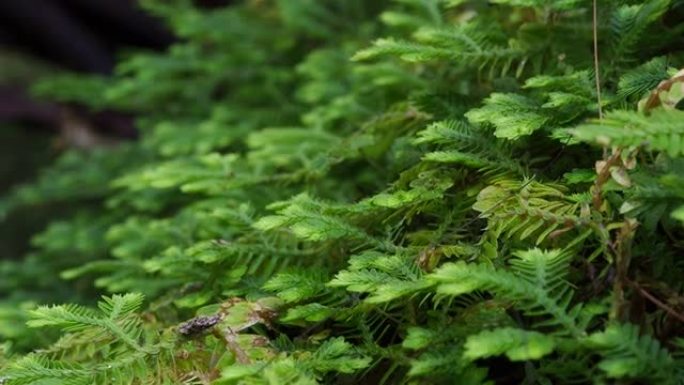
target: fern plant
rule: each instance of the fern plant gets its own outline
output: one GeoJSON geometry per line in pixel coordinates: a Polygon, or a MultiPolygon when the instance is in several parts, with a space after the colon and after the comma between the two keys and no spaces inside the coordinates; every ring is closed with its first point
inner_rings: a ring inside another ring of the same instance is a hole
{"type": "Polygon", "coordinates": [[[0,202],[2,211],[60,205],[65,213],[34,238],[34,251],[23,260],[0,263],[0,377],[5,384],[495,384],[684,384],[681,235],[684,212],[682,117],[684,10],[680,1],[409,0],[379,1],[247,0],[210,10],[197,8],[189,1],[145,0],[146,9],[167,21],[180,39],[164,53],[134,53],[123,59],[111,78],[66,74],[42,80],[34,86],[36,96],[135,114],[140,140],[110,148],[68,151],[34,183],[17,187],[0,202]]]}

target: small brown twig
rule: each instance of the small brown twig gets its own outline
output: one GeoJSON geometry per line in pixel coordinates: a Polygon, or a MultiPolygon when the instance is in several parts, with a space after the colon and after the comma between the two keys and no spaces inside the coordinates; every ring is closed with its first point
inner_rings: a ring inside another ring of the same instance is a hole
{"type": "Polygon", "coordinates": [[[613,284],[613,308],[611,312],[611,317],[622,321],[625,315],[625,309],[627,304],[625,298],[625,292],[624,287],[629,282],[628,273],[631,260],[631,247],[635,232],[638,225],[637,221],[633,219],[626,219],[619,231],[616,237],[615,244],[615,263],[616,275],[613,284]]]}
{"type": "Polygon", "coordinates": [[[650,301],[655,305],[663,310],[671,316],[684,324],[684,315],[679,313],[671,307],[664,303],[654,296],[647,291],[636,282],[630,281],[630,285],[636,289],[642,296],[650,301]]]}
{"type": "Polygon", "coordinates": [[[598,19],[597,0],[593,0],[593,37],[594,59],[595,79],[597,98],[599,119],[602,120],[603,118],[602,105],[601,95],[600,76],[599,56],[598,45],[598,19]]]}
{"type": "Polygon", "coordinates": [[[230,328],[226,328],[223,332],[224,341],[229,349],[234,355],[237,361],[241,364],[250,364],[251,360],[247,354],[240,346],[237,340],[238,335],[230,328]]]}
{"type": "Polygon", "coordinates": [[[592,189],[592,199],[593,205],[596,210],[600,211],[603,202],[602,197],[602,191],[603,185],[609,181],[611,177],[611,167],[620,165],[622,162],[621,156],[622,150],[618,148],[619,149],[614,150],[613,154],[605,160],[600,163],[600,170],[597,166],[597,176],[592,189]]]}

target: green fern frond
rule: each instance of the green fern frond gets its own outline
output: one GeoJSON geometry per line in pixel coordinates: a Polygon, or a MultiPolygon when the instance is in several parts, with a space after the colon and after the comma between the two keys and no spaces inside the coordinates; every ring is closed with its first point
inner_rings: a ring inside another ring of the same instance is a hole
{"type": "Polygon", "coordinates": [[[546,6],[558,11],[571,10],[575,8],[584,2],[581,0],[554,0],[550,1],[540,0],[493,0],[493,3],[499,4],[503,4],[518,7],[539,7],[546,6]]]}
{"type": "Polygon", "coordinates": [[[475,334],[484,329],[508,327],[512,326],[514,322],[506,312],[504,305],[492,301],[480,302],[460,308],[458,315],[454,320],[442,313],[434,313],[429,316],[430,322],[420,327],[410,327],[401,345],[411,357],[409,374],[414,377],[435,378],[444,378],[445,382],[453,378],[457,378],[459,382],[481,384],[485,377],[485,372],[463,357],[465,348],[464,344],[468,337],[475,334]]]}
{"type": "Polygon", "coordinates": [[[499,138],[514,140],[531,134],[544,127],[550,118],[539,113],[541,105],[531,99],[521,95],[513,94],[494,93],[484,100],[484,106],[479,108],[470,110],[466,115],[470,122],[479,124],[488,123],[492,124],[495,128],[494,135],[499,138]]]}
{"type": "Polygon", "coordinates": [[[207,154],[229,148],[247,134],[247,125],[239,120],[238,113],[223,106],[214,109],[209,117],[203,120],[169,121],[162,121],[151,127],[150,134],[144,138],[144,145],[155,149],[162,156],[167,158],[207,154]],[[224,129],[228,124],[233,128],[227,136],[224,129]]]}
{"type": "Polygon", "coordinates": [[[391,39],[379,39],[375,41],[373,47],[359,51],[353,56],[354,60],[365,60],[374,59],[385,56],[396,56],[409,63],[426,63],[443,61],[460,63],[482,69],[489,67],[492,78],[495,72],[499,72],[502,76],[507,74],[511,68],[517,68],[517,72],[520,73],[531,50],[524,49],[514,41],[510,42],[500,39],[501,32],[491,28],[484,27],[478,23],[465,23],[457,27],[441,28],[426,27],[418,29],[413,35],[414,41],[391,39]]]}
{"type": "Polygon", "coordinates": [[[288,324],[297,324],[320,323],[340,313],[339,310],[333,307],[324,305],[317,303],[311,303],[305,305],[297,306],[290,308],[280,319],[281,322],[288,324]]]}
{"type": "Polygon", "coordinates": [[[66,152],[60,156],[52,166],[42,171],[37,181],[30,185],[21,185],[15,188],[9,196],[0,200],[0,218],[10,211],[18,208],[53,203],[66,202],[81,199],[96,199],[104,196],[111,192],[110,182],[112,177],[117,177],[133,164],[138,164],[145,161],[145,156],[141,150],[133,146],[123,145],[111,151],[96,149],[88,152],[74,150],[66,152]]]}
{"type": "Polygon", "coordinates": [[[341,337],[324,340],[322,344],[300,355],[288,355],[281,353],[277,360],[269,359],[253,363],[244,363],[228,367],[222,372],[221,379],[226,380],[240,380],[240,383],[293,384],[317,384],[319,379],[328,373],[342,373],[347,374],[356,372],[367,367],[372,359],[363,355],[361,351],[341,337]]]}
{"type": "Polygon", "coordinates": [[[610,24],[612,35],[612,54],[621,61],[630,61],[636,47],[640,40],[644,36],[644,32],[652,23],[656,22],[669,7],[672,2],[671,0],[649,0],[638,4],[626,4],[618,6],[613,12],[611,17],[610,24]]]}
{"type": "Polygon", "coordinates": [[[601,332],[595,333],[589,336],[586,341],[587,346],[599,352],[604,359],[597,365],[611,378],[630,378],[648,380],[656,383],[675,384],[680,380],[672,376],[675,366],[675,362],[667,350],[662,347],[658,341],[646,335],[640,335],[639,328],[631,324],[613,324],[601,332]]]}
{"type": "Polygon", "coordinates": [[[385,255],[375,252],[367,252],[350,258],[350,268],[339,272],[327,285],[331,287],[343,287],[352,292],[368,293],[367,302],[372,303],[382,303],[391,301],[401,297],[414,294],[432,285],[422,278],[423,274],[413,259],[400,255],[385,255]]]}
{"type": "Polygon", "coordinates": [[[537,283],[540,287],[552,292],[557,290],[562,287],[567,285],[565,278],[568,272],[571,255],[559,250],[550,250],[542,253],[539,249],[531,249],[524,251],[519,251],[514,254],[515,258],[511,259],[510,262],[515,271],[528,280],[537,283]]]}
{"type": "Polygon", "coordinates": [[[574,128],[570,131],[577,139],[587,142],[608,146],[631,147],[645,147],[652,150],[664,152],[673,157],[684,155],[684,112],[677,110],[655,110],[648,117],[636,111],[615,110],[608,114],[603,121],[587,123],[574,128]]]}
{"type": "Polygon", "coordinates": [[[137,311],[141,307],[145,297],[141,294],[135,293],[128,293],[123,295],[114,295],[110,297],[103,297],[102,301],[97,304],[99,308],[108,318],[112,320],[129,315],[131,313],[137,311]]]}
{"type": "Polygon", "coordinates": [[[536,360],[553,352],[556,343],[553,338],[537,332],[511,328],[502,328],[489,331],[484,331],[474,335],[469,336],[465,344],[465,349],[464,356],[469,359],[472,360],[505,354],[511,361],[519,361],[536,360]]]}
{"type": "Polygon", "coordinates": [[[451,263],[446,264],[427,278],[436,284],[438,293],[457,296],[479,290],[490,291],[500,298],[512,301],[527,314],[533,316],[546,315],[547,319],[537,324],[543,327],[554,327],[557,334],[566,334],[576,337],[582,336],[584,333],[578,319],[582,306],[571,306],[573,292],[561,278],[550,283],[545,279],[567,268],[567,258],[562,257],[559,251],[546,252],[535,249],[518,254],[512,261],[513,271],[508,271],[481,264],[451,263]]]}
{"type": "Polygon", "coordinates": [[[593,77],[588,70],[576,71],[569,74],[561,75],[539,75],[531,77],[524,82],[523,89],[539,90],[551,92],[559,92],[561,91],[582,97],[592,98],[595,93],[595,86],[592,81],[593,77]]]}
{"type": "Polygon", "coordinates": [[[646,93],[656,88],[660,82],[669,78],[672,74],[668,67],[668,60],[664,57],[657,57],[627,72],[621,76],[618,85],[618,96],[625,98],[635,97],[639,98],[643,97],[646,93]]]}
{"type": "Polygon", "coordinates": [[[275,276],[269,280],[263,285],[263,289],[274,293],[280,298],[289,303],[298,302],[307,299],[313,298],[320,294],[325,288],[325,276],[320,273],[316,274],[311,272],[305,273],[282,273],[275,276]]]}
{"type": "Polygon", "coordinates": [[[110,357],[111,361],[101,363],[101,364],[88,366],[52,360],[36,355],[29,355],[12,364],[4,373],[10,385],[28,385],[51,384],[80,385],[121,385],[130,384],[136,379],[143,381],[163,381],[168,380],[171,373],[163,374],[152,371],[147,367],[144,353],[129,353],[124,355],[110,357]]]}
{"type": "Polygon", "coordinates": [[[514,157],[512,149],[508,146],[493,139],[490,132],[482,127],[477,129],[462,121],[442,121],[431,124],[424,130],[418,133],[414,143],[419,144],[430,144],[439,145],[442,150],[429,152],[423,156],[423,160],[444,163],[454,163],[485,170],[503,170],[510,171],[520,174],[524,174],[524,168],[514,157]]]}
{"type": "Polygon", "coordinates": [[[111,80],[99,75],[94,75],[86,76],[71,74],[64,74],[45,79],[32,87],[32,93],[38,97],[43,98],[48,98],[62,102],[77,103],[90,106],[96,109],[101,109],[106,105],[107,101],[103,96],[105,91],[111,84],[111,80]]]}
{"type": "Polygon", "coordinates": [[[135,191],[151,189],[163,189],[176,188],[188,193],[206,193],[212,195],[220,194],[228,189],[259,182],[259,178],[242,178],[238,175],[234,175],[235,166],[239,161],[239,157],[233,154],[223,155],[216,153],[182,159],[178,159],[159,164],[136,173],[130,173],[113,182],[114,186],[135,191]],[[217,183],[222,187],[217,189],[217,183]]]}
{"type": "Polygon", "coordinates": [[[272,166],[281,168],[301,164],[312,163],[317,156],[325,154],[341,145],[342,139],[329,133],[323,132],[314,132],[310,129],[298,128],[272,128],[253,133],[247,138],[246,142],[250,149],[248,160],[255,164],[272,166]]]}
{"type": "Polygon", "coordinates": [[[415,205],[424,204],[428,202],[443,198],[445,192],[452,184],[450,180],[443,183],[437,184],[434,189],[430,189],[420,186],[407,190],[390,191],[377,194],[358,203],[357,210],[370,209],[377,207],[395,209],[415,205]]]}
{"type": "Polygon", "coordinates": [[[101,320],[93,310],[70,304],[69,305],[43,306],[36,309],[31,312],[31,318],[28,322],[28,326],[33,327],[58,326],[70,330],[78,330],[93,326],[100,326],[101,320]]]}
{"type": "Polygon", "coordinates": [[[592,227],[592,223],[583,212],[589,208],[586,198],[579,201],[565,194],[562,187],[557,185],[543,184],[536,182],[520,182],[509,180],[501,180],[479,192],[477,201],[473,207],[484,218],[488,220],[488,230],[497,235],[502,234],[522,240],[536,236],[535,245],[539,245],[549,238],[554,231],[558,231],[592,227]]]}
{"type": "Polygon", "coordinates": [[[30,385],[47,381],[60,382],[69,385],[83,385],[91,383],[93,372],[87,369],[76,366],[55,363],[41,357],[29,355],[16,362],[6,371],[4,379],[8,380],[11,384],[22,385],[30,385]]]}
{"type": "Polygon", "coordinates": [[[371,358],[363,356],[354,346],[340,337],[326,340],[314,353],[306,364],[319,373],[335,372],[344,373],[352,373],[365,368],[370,364],[371,358]]]}
{"type": "Polygon", "coordinates": [[[128,294],[123,296],[117,295],[104,299],[99,305],[104,314],[104,318],[92,310],[75,305],[42,306],[30,313],[31,318],[26,324],[31,327],[58,326],[69,331],[77,331],[89,328],[96,328],[109,333],[115,338],[137,351],[144,351],[138,340],[141,333],[139,322],[134,318],[127,317],[130,313],[136,310],[142,303],[143,297],[139,294],[128,294]]]}
{"type": "Polygon", "coordinates": [[[392,249],[394,246],[373,238],[363,230],[332,214],[326,214],[331,208],[320,202],[314,200],[304,193],[288,201],[277,203],[269,207],[278,211],[278,215],[265,216],[253,224],[254,228],[264,231],[286,228],[299,238],[310,241],[326,241],[344,238],[349,238],[386,248],[392,249]]]}

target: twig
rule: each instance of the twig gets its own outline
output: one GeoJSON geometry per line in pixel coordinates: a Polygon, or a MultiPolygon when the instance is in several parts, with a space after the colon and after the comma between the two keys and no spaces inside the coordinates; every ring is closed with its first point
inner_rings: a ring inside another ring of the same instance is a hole
{"type": "Polygon", "coordinates": [[[646,298],[673,317],[680,321],[680,322],[684,323],[684,316],[672,308],[655,297],[635,282],[630,282],[633,287],[644,297],[646,298]]]}
{"type": "Polygon", "coordinates": [[[593,36],[594,56],[594,60],[595,78],[597,98],[599,118],[601,120],[603,119],[602,104],[601,95],[599,59],[598,44],[598,19],[597,0],[593,0],[593,36]]]}
{"type": "Polygon", "coordinates": [[[611,317],[622,321],[626,316],[625,311],[628,304],[625,298],[625,284],[629,283],[628,273],[631,260],[631,247],[635,232],[638,225],[637,221],[633,219],[625,219],[625,220],[616,237],[614,258],[616,272],[615,279],[613,283],[613,308],[611,312],[611,317]]]}
{"type": "Polygon", "coordinates": [[[592,189],[592,201],[595,209],[600,211],[603,202],[602,197],[602,191],[603,185],[609,181],[611,177],[611,167],[620,165],[622,162],[621,158],[622,150],[617,148],[612,155],[600,163],[598,163],[597,172],[597,176],[592,189]]]}

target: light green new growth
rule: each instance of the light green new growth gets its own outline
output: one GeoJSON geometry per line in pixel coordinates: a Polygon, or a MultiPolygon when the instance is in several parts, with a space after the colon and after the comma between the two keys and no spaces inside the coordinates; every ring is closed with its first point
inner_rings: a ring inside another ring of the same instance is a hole
{"type": "Polygon", "coordinates": [[[134,115],[141,139],[105,148],[67,151],[33,183],[19,186],[0,201],[0,213],[11,222],[14,213],[57,207],[54,221],[33,239],[33,250],[22,260],[0,260],[0,385],[169,385],[458,384],[462,385],[565,384],[684,384],[683,319],[684,121],[682,84],[684,14],[681,0],[596,0],[598,25],[594,25],[592,0],[245,0],[214,8],[199,8],[187,0],[144,0],[143,7],[168,23],[179,39],[163,52],[133,52],[123,57],[112,77],[64,74],[40,81],[33,91],[41,97],[134,115]],[[597,37],[599,75],[595,73],[594,31],[597,37]]]}

